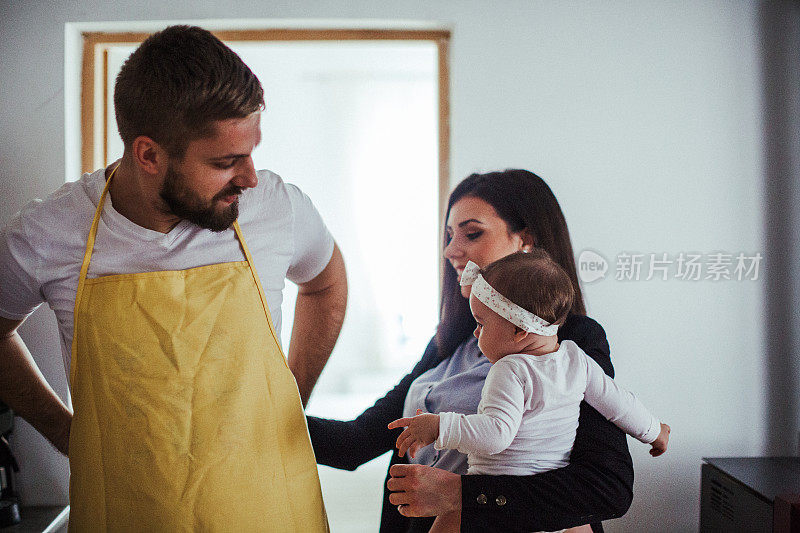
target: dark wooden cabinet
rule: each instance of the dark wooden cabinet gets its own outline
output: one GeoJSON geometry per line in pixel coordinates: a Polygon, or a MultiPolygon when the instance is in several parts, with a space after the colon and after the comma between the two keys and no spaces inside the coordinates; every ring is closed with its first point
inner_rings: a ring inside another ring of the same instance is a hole
{"type": "Polygon", "coordinates": [[[700,533],[728,533],[743,532],[762,533],[800,533],[800,457],[774,457],[770,458],[704,458],[701,472],[700,533]]]}

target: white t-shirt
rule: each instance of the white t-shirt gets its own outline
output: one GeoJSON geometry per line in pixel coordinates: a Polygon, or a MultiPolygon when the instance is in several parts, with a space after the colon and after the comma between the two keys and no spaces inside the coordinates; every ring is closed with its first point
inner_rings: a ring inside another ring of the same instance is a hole
{"type": "MultiPolygon", "coordinates": [[[[67,183],[43,200],[33,200],[10,220],[0,236],[0,316],[15,320],[26,319],[42,302],[47,302],[56,314],[65,369],[69,376],[74,306],[80,269],[92,220],[105,184],[105,169],[99,169],[75,182],[67,183]]],[[[263,170],[258,172],[258,186],[243,191],[239,203],[239,223],[263,287],[276,331],[280,332],[282,291],[286,277],[297,284],[309,281],[323,270],[332,256],[334,241],[310,199],[295,186],[285,183],[277,174],[263,170]]],[[[106,275],[168,270],[179,270],[245,259],[233,229],[215,233],[184,220],[166,234],[138,226],[117,212],[107,193],[87,276],[92,278],[106,275]]]]}
{"type": "Polygon", "coordinates": [[[486,378],[477,414],[440,413],[439,437],[435,443],[436,449],[456,449],[468,455],[468,474],[509,475],[529,475],[567,466],[578,426],[580,403],[584,399],[604,416],[630,435],[645,443],[652,443],[660,434],[660,423],[631,392],[621,387],[605,374],[600,366],[572,341],[564,340],[557,351],[541,356],[518,354],[507,355],[493,364],[486,378]]]}

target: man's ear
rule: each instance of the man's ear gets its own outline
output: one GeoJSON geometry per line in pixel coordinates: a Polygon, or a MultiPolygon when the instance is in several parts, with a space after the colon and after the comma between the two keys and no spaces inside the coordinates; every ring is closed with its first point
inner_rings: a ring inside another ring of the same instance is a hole
{"type": "Polygon", "coordinates": [[[150,175],[159,175],[166,171],[169,158],[167,152],[155,141],[151,138],[146,136],[139,136],[134,139],[131,148],[133,159],[137,167],[144,172],[150,175]]]}
{"type": "Polygon", "coordinates": [[[514,341],[518,343],[523,341],[531,334],[515,325],[515,329],[513,337],[514,337],[514,341]]]}

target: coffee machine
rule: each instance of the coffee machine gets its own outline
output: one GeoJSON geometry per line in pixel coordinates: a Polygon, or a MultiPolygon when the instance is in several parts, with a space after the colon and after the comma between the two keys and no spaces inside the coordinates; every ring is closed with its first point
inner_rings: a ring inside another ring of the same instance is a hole
{"type": "Polygon", "coordinates": [[[14,415],[10,408],[0,402],[0,528],[20,523],[19,504],[18,496],[14,487],[14,473],[20,471],[7,439],[13,428],[14,415]]]}

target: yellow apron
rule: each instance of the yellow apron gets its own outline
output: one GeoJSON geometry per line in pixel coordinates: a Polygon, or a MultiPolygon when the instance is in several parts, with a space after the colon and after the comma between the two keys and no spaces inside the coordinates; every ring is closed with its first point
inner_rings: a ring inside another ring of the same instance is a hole
{"type": "Polygon", "coordinates": [[[70,440],[70,532],[101,531],[328,532],[315,460],[297,387],[278,343],[261,285],[237,221],[232,225],[247,260],[181,270],[114,275],[85,279],[111,174],[99,202],[87,242],[77,290],[70,379],[74,412],[70,440]]]}

